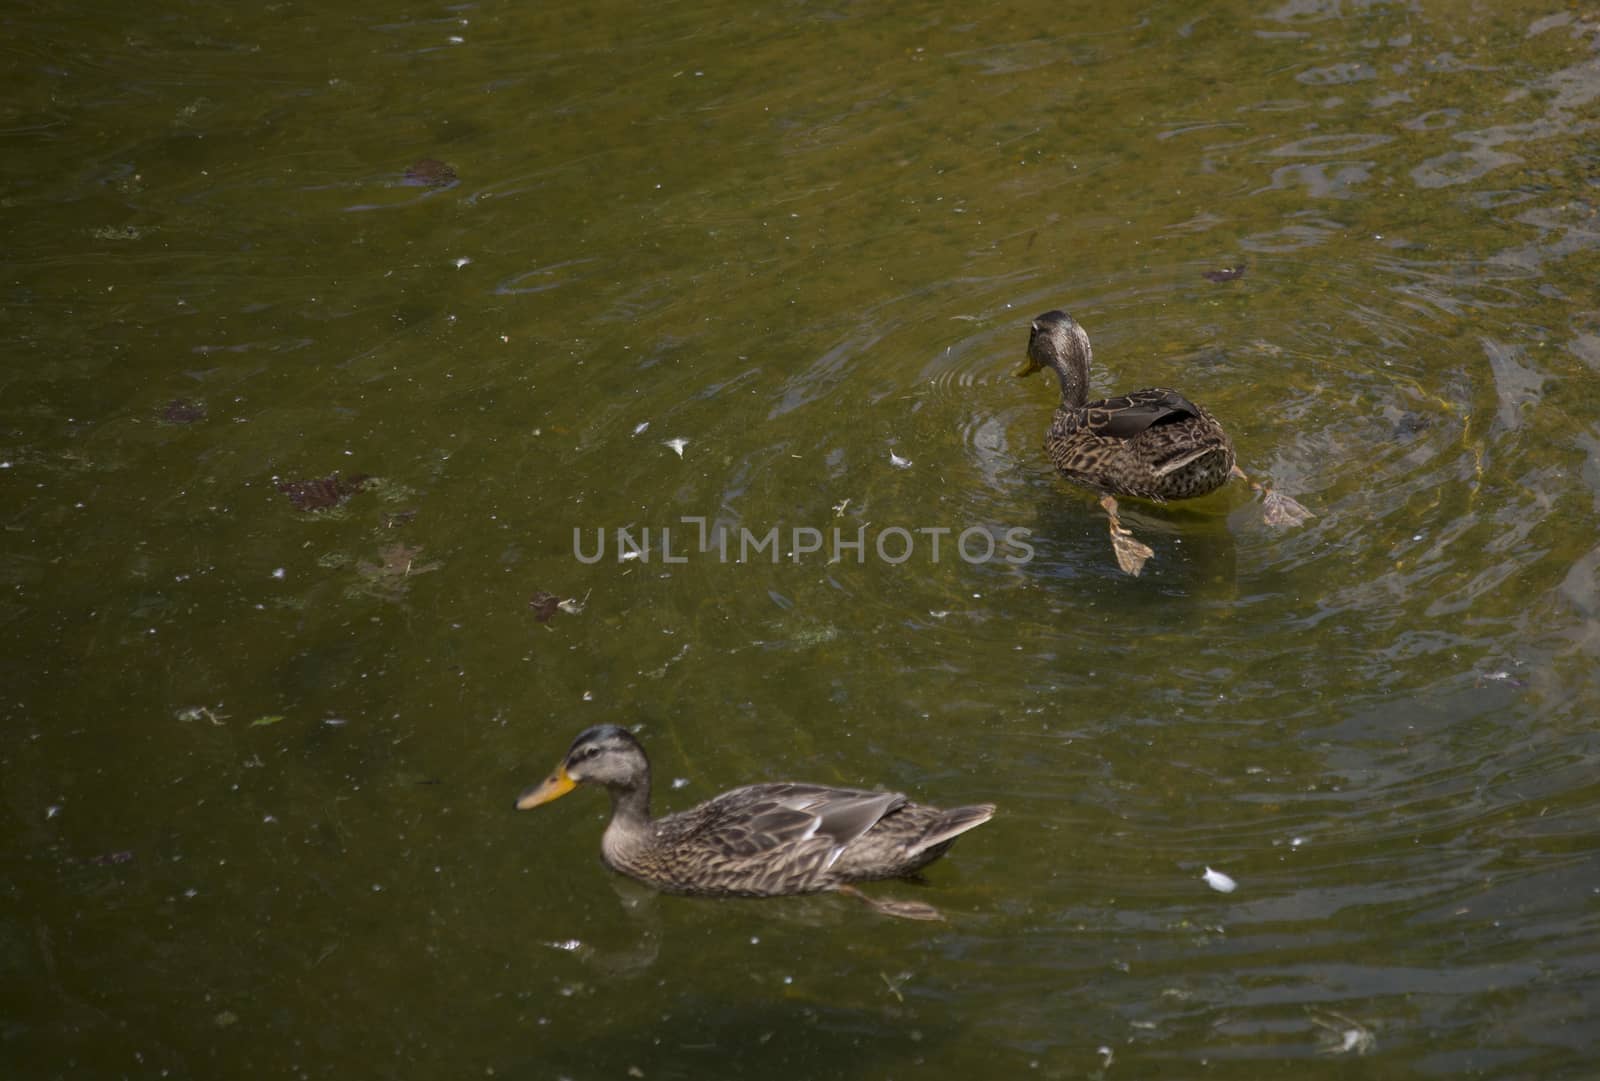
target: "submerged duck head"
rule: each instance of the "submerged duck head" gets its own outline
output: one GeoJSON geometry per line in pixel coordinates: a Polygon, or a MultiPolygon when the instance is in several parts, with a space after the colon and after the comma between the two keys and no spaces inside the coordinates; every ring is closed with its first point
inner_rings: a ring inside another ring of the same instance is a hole
{"type": "Polygon", "coordinates": [[[553,773],[541,783],[524,791],[515,802],[518,810],[530,809],[557,799],[583,784],[596,784],[615,790],[635,789],[648,782],[649,766],[644,750],[635,737],[624,728],[614,725],[598,725],[579,734],[553,773]]]}

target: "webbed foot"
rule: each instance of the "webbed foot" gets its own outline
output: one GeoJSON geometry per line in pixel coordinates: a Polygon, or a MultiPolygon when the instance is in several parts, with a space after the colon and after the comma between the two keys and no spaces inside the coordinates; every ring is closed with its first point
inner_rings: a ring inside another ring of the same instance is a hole
{"type": "Polygon", "coordinates": [[[911,901],[881,900],[870,897],[851,885],[839,886],[837,892],[855,897],[879,913],[897,918],[927,921],[941,921],[945,918],[936,908],[921,902],[911,901]]]}
{"type": "Polygon", "coordinates": [[[1298,526],[1316,516],[1292,497],[1269,489],[1263,489],[1263,518],[1267,525],[1282,527],[1298,526]]]}
{"type": "Polygon", "coordinates": [[[1154,555],[1153,550],[1133,536],[1130,530],[1121,525],[1117,512],[1117,503],[1111,495],[1105,495],[1099,501],[1109,516],[1109,532],[1115,556],[1120,569],[1131,576],[1139,576],[1146,561],[1154,555]]]}
{"type": "Polygon", "coordinates": [[[1231,475],[1243,480],[1255,491],[1261,493],[1263,500],[1263,520],[1267,525],[1277,527],[1288,527],[1301,525],[1316,516],[1296,500],[1253,480],[1236,465],[1231,469],[1231,475]]]}

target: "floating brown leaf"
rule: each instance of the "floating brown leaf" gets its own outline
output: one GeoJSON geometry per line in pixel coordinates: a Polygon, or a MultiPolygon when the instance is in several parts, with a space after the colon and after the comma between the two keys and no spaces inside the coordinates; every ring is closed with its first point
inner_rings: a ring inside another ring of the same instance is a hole
{"type": "Polygon", "coordinates": [[[327,477],[302,481],[286,481],[277,483],[277,489],[287,495],[296,508],[304,512],[316,512],[341,504],[365,486],[370,477],[364,474],[358,474],[342,479],[337,472],[327,477]]]}
{"type": "Polygon", "coordinates": [[[385,599],[397,601],[408,591],[410,578],[439,569],[439,562],[422,562],[418,559],[423,550],[421,546],[409,546],[400,541],[379,549],[378,554],[383,563],[377,564],[364,560],[358,561],[355,569],[363,580],[357,591],[385,599]]]}
{"type": "Polygon", "coordinates": [[[365,562],[358,563],[358,571],[371,576],[401,577],[425,573],[438,569],[439,563],[419,563],[416,557],[423,551],[421,546],[411,547],[400,541],[378,550],[383,562],[381,567],[365,562]]]}
{"type": "Polygon", "coordinates": [[[560,608],[560,598],[556,594],[545,591],[539,591],[534,594],[529,603],[529,607],[533,612],[537,622],[543,624],[549,622],[560,608]]]}
{"type": "Polygon", "coordinates": [[[158,419],[167,424],[191,424],[206,420],[208,415],[206,405],[202,401],[181,398],[171,400],[158,410],[158,419]]]}
{"type": "Polygon", "coordinates": [[[432,158],[423,158],[414,163],[405,171],[403,179],[407,185],[434,188],[448,187],[456,183],[458,179],[456,172],[449,164],[432,158]]]}

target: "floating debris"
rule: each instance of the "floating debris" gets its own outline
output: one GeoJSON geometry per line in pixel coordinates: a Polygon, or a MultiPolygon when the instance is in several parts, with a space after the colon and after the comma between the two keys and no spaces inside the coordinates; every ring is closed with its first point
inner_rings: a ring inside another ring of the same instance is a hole
{"type": "Polygon", "coordinates": [[[541,590],[535,593],[529,602],[529,606],[532,610],[538,623],[547,623],[553,618],[560,606],[560,599],[556,594],[541,590]]]}
{"type": "Polygon", "coordinates": [[[250,723],[250,727],[257,727],[274,725],[281,722],[285,719],[283,715],[264,715],[254,720],[250,723]]]}
{"type": "Polygon", "coordinates": [[[130,850],[123,850],[92,856],[87,862],[97,866],[111,866],[125,864],[134,860],[134,853],[130,850]]]}
{"type": "Polygon", "coordinates": [[[1245,264],[1239,264],[1231,267],[1211,270],[1203,272],[1203,277],[1212,282],[1220,283],[1234,280],[1243,276],[1246,269],[1245,264]]]}
{"type": "Polygon", "coordinates": [[[337,472],[326,477],[300,481],[281,481],[276,486],[301,512],[316,512],[340,505],[365,487],[372,478],[364,474],[355,474],[343,479],[337,472]]]}
{"type": "Polygon", "coordinates": [[[422,546],[410,546],[398,541],[378,550],[381,565],[364,560],[357,561],[355,569],[364,581],[356,589],[388,600],[398,600],[408,591],[410,578],[439,569],[439,562],[421,562],[419,558],[423,550],[422,546]]]}
{"type": "Polygon", "coordinates": [[[1412,411],[1403,411],[1395,422],[1392,433],[1392,438],[1398,442],[1403,442],[1427,430],[1432,426],[1434,418],[1428,415],[1412,411]]]}
{"type": "MultiPolygon", "coordinates": [[[[674,655],[661,665],[654,669],[646,671],[640,673],[650,679],[659,679],[664,677],[670,667],[682,659],[691,650],[691,644],[686,642],[674,655]]],[[[679,787],[675,781],[674,787],[679,787]]]]}
{"type": "Polygon", "coordinates": [[[571,615],[579,615],[584,611],[589,595],[587,591],[581,600],[577,598],[560,598],[558,594],[540,589],[529,601],[529,607],[533,612],[537,622],[544,624],[548,623],[558,611],[571,615]]]}
{"type": "Polygon", "coordinates": [[[665,441],[664,445],[673,450],[681,458],[683,457],[685,448],[688,444],[688,440],[681,438],[675,438],[665,441]]]}
{"type": "Polygon", "coordinates": [[[192,424],[208,419],[208,411],[203,401],[179,398],[171,400],[157,411],[157,418],[164,423],[178,425],[192,424]]]}
{"type": "Polygon", "coordinates": [[[903,469],[910,468],[913,464],[912,460],[900,456],[891,449],[889,457],[891,466],[903,469]]]}
{"type": "Polygon", "coordinates": [[[639,423],[633,428],[632,435],[636,437],[637,436],[644,433],[650,426],[651,422],[647,420],[639,423]]]}
{"type": "Polygon", "coordinates": [[[417,559],[423,550],[421,546],[411,547],[400,541],[378,550],[384,564],[380,567],[373,567],[369,564],[358,563],[358,571],[371,566],[374,572],[387,576],[402,577],[434,571],[440,566],[437,562],[422,564],[417,559]]]}
{"type": "Polygon", "coordinates": [[[839,517],[843,516],[851,501],[848,497],[841,502],[832,506],[834,517],[839,517]]]}
{"type": "Polygon", "coordinates": [[[206,706],[196,706],[178,710],[175,716],[178,721],[191,722],[203,719],[208,721],[215,726],[223,726],[227,716],[219,711],[214,712],[206,706]]]}
{"type": "Polygon", "coordinates": [[[1368,1027],[1336,1011],[1326,1010],[1325,1015],[1309,1014],[1311,1022],[1330,1035],[1318,1049],[1321,1054],[1345,1054],[1353,1052],[1362,1057],[1377,1048],[1376,1037],[1368,1027]]]}
{"type": "Polygon", "coordinates": [[[1231,893],[1237,888],[1237,884],[1233,878],[1223,872],[1217,871],[1207,866],[1204,870],[1203,879],[1209,887],[1218,892],[1225,893],[1231,893]]]}
{"type": "Polygon", "coordinates": [[[449,164],[433,158],[421,158],[406,169],[401,182],[408,186],[424,187],[438,189],[452,186],[459,182],[457,173],[449,164]]]}
{"type": "Polygon", "coordinates": [[[102,226],[89,229],[89,235],[97,239],[112,241],[130,241],[139,239],[151,230],[132,225],[102,226]]]}

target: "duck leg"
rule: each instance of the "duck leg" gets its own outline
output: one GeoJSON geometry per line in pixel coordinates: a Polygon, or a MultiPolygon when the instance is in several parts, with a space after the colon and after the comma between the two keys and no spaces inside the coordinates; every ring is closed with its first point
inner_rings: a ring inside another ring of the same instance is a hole
{"type": "Polygon", "coordinates": [[[849,884],[837,887],[836,892],[857,898],[881,914],[899,918],[929,921],[941,921],[945,918],[938,910],[929,905],[920,902],[879,900],[868,896],[849,884]]]}
{"type": "Polygon", "coordinates": [[[1136,539],[1128,529],[1121,525],[1118,515],[1116,499],[1109,494],[1101,496],[1100,503],[1108,515],[1110,537],[1119,568],[1131,576],[1139,576],[1146,560],[1154,554],[1152,549],[1136,539]]]}
{"type": "Polygon", "coordinates": [[[1315,515],[1292,497],[1276,492],[1268,486],[1253,481],[1235,464],[1230,474],[1243,480],[1263,496],[1263,518],[1267,525],[1286,527],[1303,524],[1315,515]]]}

